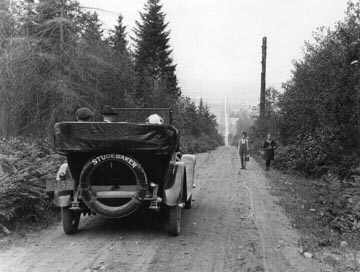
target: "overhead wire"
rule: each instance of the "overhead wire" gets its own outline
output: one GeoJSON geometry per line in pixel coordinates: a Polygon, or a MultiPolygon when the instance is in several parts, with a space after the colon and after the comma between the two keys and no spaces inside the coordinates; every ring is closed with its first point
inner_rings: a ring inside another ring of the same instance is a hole
{"type": "Polygon", "coordinates": [[[119,12],[117,12],[108,10],[101,8],[92,7],[88,6],[80,6],[80,8],[86,9],[95,10],[99,11],[113,14],[118,16],[123,15],[119,12]]]}

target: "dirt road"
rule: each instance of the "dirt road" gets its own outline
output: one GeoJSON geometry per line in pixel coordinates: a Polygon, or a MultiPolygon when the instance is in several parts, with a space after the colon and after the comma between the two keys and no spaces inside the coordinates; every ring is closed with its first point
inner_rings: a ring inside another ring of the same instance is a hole
{"type": "Polygon", "coordinates": [[[310,258],[304,258],[297,247],[297,235],[280,209],[276,204],[276,200],[269,194],[266,175],[256,162],[252,159],[247,170],[239,171],[239,161],[234,149],[223,147],[215,151],[198,155],[196,187],[194,194],[193,208],[184,212],[182,235],[178,237],[169,237],[152,219],[152,214],[145,214],[143,219],[133,218],[121,221],[111,221],[96,217],[83,219],[80,226],[81,230],[77,235],[65,236],[60,226],[54,226],[15,242],[10,248],[0,250],[0,272],[25,271],[45,272],[50,271],[155,271],[159,272],[178,271],[244,271],[248,272],[263,271],[271,272],[312,271],[323,271],[317,262],[310,258]]]}

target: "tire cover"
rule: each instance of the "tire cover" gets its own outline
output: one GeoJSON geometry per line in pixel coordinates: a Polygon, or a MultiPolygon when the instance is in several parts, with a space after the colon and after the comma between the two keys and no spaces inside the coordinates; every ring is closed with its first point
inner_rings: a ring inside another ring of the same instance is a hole
{"type": "Polygon", "coordinates": [[[140,199],[145,196],[145,194],[148,188],[148,183],[146,174],[141,165],[133,158],[120,154],[105,154],[96,157],[88,161],[83,168],[81,172],[79,181],[80,185],[80,191],[81,197],[86,206],[92,211],[107,217],[117,218],[126,216],[136,211],[140,207],[142,203],[140,199]],[[95,193],[91,189],[91,177],[95,169],[100,168],[105,162],[113,161],[122,163],[129,167],[133,173],[136,180],[136,182],[140,189],[130,200],[130,201],[120,206],[116,207],[106,205],[97,200],[95,193]]]}

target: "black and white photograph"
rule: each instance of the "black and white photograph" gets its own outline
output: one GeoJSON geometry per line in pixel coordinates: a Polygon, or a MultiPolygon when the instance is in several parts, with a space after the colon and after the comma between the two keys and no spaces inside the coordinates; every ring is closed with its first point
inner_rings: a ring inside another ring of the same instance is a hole
{"type": "Polygon", "coordinates": [[[48,0],[0,0],[0,272],[360,272],[360,0],[48,0]]]}

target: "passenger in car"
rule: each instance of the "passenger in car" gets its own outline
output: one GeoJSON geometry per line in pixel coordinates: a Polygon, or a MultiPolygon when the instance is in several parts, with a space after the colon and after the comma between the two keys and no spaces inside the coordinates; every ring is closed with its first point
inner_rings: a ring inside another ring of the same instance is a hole
{"type": "MultiPolygon", "coordinates": [[[[78,122],[89,122],[93,121],[94,117],[94,113],[90,109],[86,107],[82,107],[82,108],[77,109],[75,113],[75,120],[78,122]]],[[[63,163],[60,167],[56,175],[56,180],[58,181],[66,178],[67,174],[69,173],[68,170],[68,163],[63,163]]]]}
{"type": "Polygon", "coordinates": [[[116,116],[117,118],[117,114],[110,106],[106,105],[107,106],[104,106],[101,113],[103,117],[104,122],[111,123],[111,122],[115,122],[117,121],[116,116]]]}
{"type": "Polygon", "coordinates": [[[155,124],[164,124],[164,120],[160,115],[156,114],[153,114],[149,115],[146,119],[146,123],[155,124]]]}
{"type": "Polygon", "coordinates": [[[79,122],[89,122],[93,121],[94,115],[94,114],[90,109],[86,107],[82,107],[82,108],[77,109],[75,113],[75,120],[79,122]]]}

